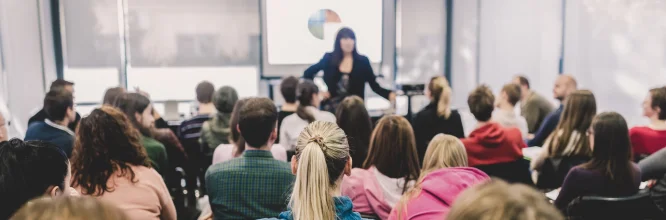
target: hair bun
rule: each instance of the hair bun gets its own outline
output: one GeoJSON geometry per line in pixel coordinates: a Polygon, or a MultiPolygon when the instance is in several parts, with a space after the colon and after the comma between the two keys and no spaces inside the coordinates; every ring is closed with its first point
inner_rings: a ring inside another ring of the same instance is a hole
{"type": "Polygon", "coordinates": [[[323,151],[324,150],[326,149],[326,146],[325,146],[323,137],[319,136],[314,136],[316,137],[312,137],[309,141],[309,143],[315,143],[321,147],[323,151]]]}

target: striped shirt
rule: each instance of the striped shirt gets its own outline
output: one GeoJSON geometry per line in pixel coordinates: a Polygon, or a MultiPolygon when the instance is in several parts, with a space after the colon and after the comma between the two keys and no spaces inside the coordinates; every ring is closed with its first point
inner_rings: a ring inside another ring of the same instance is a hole
{"type": "Polygon", "coordinates": [[[198,141],[198,140],[200,136],[203,123],[207,121],[212,118],[210,115],[205,114],[203,115],[198,115],[182,122],[178,130],[178,137],[182,140],[194,140],[198,141]]]}

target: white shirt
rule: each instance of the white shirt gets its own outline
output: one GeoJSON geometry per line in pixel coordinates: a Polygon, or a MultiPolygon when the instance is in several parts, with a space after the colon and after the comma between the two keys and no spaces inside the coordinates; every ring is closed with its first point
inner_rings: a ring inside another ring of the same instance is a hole
{"type": "MultiPolygon", "coordinates": [[[[307,120],[301,118],[295,113],[288,116],[284,119],[280,128],[280,143],[286,150],[291,151],[296,150],[296,143],[298,138],[300,134],[309,124],[307,120]]],[[[310,112],[314,117],[316,121],[323,121],[336,123],[336,117],[331,112],[321,111],[314,107],[309,106],[306,107],[306,111],[310,112]]]]}
{"type": "Polygon", "coordinates": [[[68,128],[68,127],[60,125],[46,118],[44,122],[48,125],[57,129],[64,131],[72,136],[75,136],[75,133],[68,128]]]}
{"type": "Polygon", "coordinates": [[[374,167],[373,172],[382,190],[384,197],[386,203],[393,207],[399,202],[403,194],[403,191],[408,191],[413,185],[415,181],[411,181],[407,184],[408,190],[403,190],[404,185],[405,181],[404,178],[392,178],[384,175],[375,168],[374,167]]]}
{"type": "Polygon", "coordinates": [[[513,127],[518,128],[521,132],[523,139],[526,139],[528,134],[528,126],[525,118],[517,114],[513,111],[506,111],[497,109],[499,110],[494,111],[492,115],[492,120],[500,124],[505,127],[513,127]]]}

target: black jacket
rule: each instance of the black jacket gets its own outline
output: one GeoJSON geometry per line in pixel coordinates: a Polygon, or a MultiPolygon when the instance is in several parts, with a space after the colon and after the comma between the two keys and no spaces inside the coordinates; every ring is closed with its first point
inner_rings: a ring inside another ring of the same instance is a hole
{"type": "MultiPolygon", "coordinates": [[[[44,109],[42,109],[29,119],[28,126],[34,122],[43,122],[48,117],[44,109]]],[[[70,123],[67,127],[71,129],[71,131],[76,131],[76,128],[81,118],[81,117],[77,111],[76,113],[76,117],[75,121],[70,123]]]]}
{"type": "Polygon", "coordinates": [[[464,133],[461,116],[456,110],[452,110],[449,118],[445,119],[437,115],[437,103],[431,103],[424,108],[424,109],[417,113],[412,122],[416,140],[416,144],[421,164],[422,163],[429,143],[433,137],[440,133],[447,134],[460,138],[464,138],[464,133]]]}

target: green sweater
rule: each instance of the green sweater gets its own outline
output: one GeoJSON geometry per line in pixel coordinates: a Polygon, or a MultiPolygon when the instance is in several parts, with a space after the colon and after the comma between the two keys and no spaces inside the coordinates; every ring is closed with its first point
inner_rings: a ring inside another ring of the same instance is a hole
{"type": "Polygon", "coordinates": [[[147,154],[151,161],[153,167],[157,172],[161,174],[164,179],[166,173],[167,168],[168,170],[168,161],[167,157],[166,150],[163,144],[152,138],[143,136],[142,139],[142,144],[146,150],[147,154]]]}

